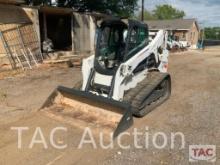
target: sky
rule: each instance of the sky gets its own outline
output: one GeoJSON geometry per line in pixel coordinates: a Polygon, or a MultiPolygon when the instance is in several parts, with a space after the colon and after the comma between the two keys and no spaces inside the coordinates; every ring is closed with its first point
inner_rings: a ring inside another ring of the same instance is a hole
{"type": "MultiPolygon", "coordinates": [[[[185,11],[186,15],[186,18],[196,18],[198,21],[199,25],[203,27],[207,27],[220,26],[220,0],[145,0],[145,9],[149,10],[153,10],[154,9],[156,5],[165,4],[169,4],[178,9],[185,11]]],[[[139,0],[139,4],[141,4],[141,0],[139,0]]]]}

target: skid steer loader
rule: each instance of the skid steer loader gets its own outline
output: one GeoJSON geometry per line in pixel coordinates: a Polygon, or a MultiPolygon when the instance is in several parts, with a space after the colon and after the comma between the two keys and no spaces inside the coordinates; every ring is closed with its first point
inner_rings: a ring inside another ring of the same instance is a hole
{"type": "Polygon", "coordinates": [[[133,20],[110,19],[102,21],[99,25],[97,41],[95,54],[83,60],[82,69],[83,81],[78,83],[74,88],[70,88],[59,86],[49,97],[42,107],[49,115],[65,120],[78,127],[82,128],[88,126],[93,127],[98,131],[103,131],[112,132],[115,138],[122,132],[129,128],[133,123],[133,116],[142,117],[169,98],[171,91],[171,80],[170,76],[167,72],[168,62],[168,52],[166,48],[167,42],[167,34],[164,30],[159,31],[153,40],[149,40],[148,26],[141,22],[133,20]]]}

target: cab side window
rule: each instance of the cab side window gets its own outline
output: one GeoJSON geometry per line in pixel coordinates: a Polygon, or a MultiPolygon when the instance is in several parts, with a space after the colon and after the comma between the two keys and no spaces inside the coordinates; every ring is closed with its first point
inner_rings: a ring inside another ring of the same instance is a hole
{"type": "Polygon", "coordinates": [[[145,28],[139,28],[138,33],[138,45],[143,44],[146,42],[147,42],[148,36],[147,32],[145,28]]]}
{"type": "Polygon", "coordinates": [[[135,28],[135,27],[131,30],[129,39],[128,44],[128,51],[130,51],[134,49],[135,49],[135,48],[137,45],[137,40],[138,32],[138,28],[135,28]]]}
{"type": "Polygon", "coordinates": [[[146,46],[148,42],[148,32],[146,28],[138,27],[140,28],[136,27],[133,27],[133,28],[130,33],[130,35],[128,39],[128,43],[127,56],[126,60],[130,58],[135,55],[135,54],[146,46]]]}

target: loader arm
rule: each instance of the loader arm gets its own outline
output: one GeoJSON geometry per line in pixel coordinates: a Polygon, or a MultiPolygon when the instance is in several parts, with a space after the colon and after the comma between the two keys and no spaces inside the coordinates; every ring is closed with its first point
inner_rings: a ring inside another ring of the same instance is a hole
{"type": "Polygon", "coordinates": [[[137,66],[148,57],[153,54],[155,56],[156,62],[160,64],[158,68],[161,72],[167,72],[168,56],[168,52],[166,48],[167,32],[166,32],[162,30],[157,33],[157,34],[153,41],[139,52],[127,61],[124,63],[122,63],[117,72],[115,78],[114,90],[113,95],[113,99],[118,100],[122,100],[124,95],[125,91],[130,89],[133,88],[146,77],[148,70],[147,68],[142,72],[138,74],[132,76],[133,73],[137,66]],[[132,77],[132,80],[128,83],[123,83],[124,80],[129,77],[132,77]],[[161,53],[160,54],[159,49],[163,49],[161,53]]]}

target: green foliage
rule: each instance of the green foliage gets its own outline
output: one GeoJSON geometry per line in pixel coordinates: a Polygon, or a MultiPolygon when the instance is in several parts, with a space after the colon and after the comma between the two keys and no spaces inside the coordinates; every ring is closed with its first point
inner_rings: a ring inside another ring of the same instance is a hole
{"type": "MultiPolygon", "coordinates": [[[[111,13],[114,15],[125,17],[132,16],[137,8],[137,4],[138,0],[57,0],[57,6],[60,7],[73,7],[79,10],[80,11],[95,11],[107,13],[111,13]]],[[[27,5],[28,4],[35,5],[43,5],[41,4],[51,5],[51,0],[26,0],[27,5]]]]}
{"type": "Polygon", "coordinates": [[[205,39],[220,40],[220,27],[213,27],[211,28],[205,28],[205,39]]]}
{"type": "MultiPolygon", "coordinates": [[[[144,12],[144,19],[147,20],[157,20],[174,19],[183,18],[185,16],[185,12],[183,11],[181,11],[175,8],[170,5],[160,5],[156,6],[156,9],[151,12],[146,10],[144,12]]],[[[141,17],[141,11],[138,15],[139,20],[141,17]]]]}
{"type": "Polygon", "coordinates": [[[183,18],[185,16],[185,12],[183,11],[181,11],[175,8],[170,5],[159,5],[155,7],[157,8],[153,11],[153,15],[158,19],[161,20],[168,19],[172,19],[183,18]]]}
{"type": "MultiPolygon", "coordinates": [[[[144,13],[144,19],[147,20],[156,20],[157,18],[149,11],[145,10],[144,13]]],[[[141,12],[139,13],[137,18],[140,20],[141,20],[141,17],[142,13],[141,12]]]]}

